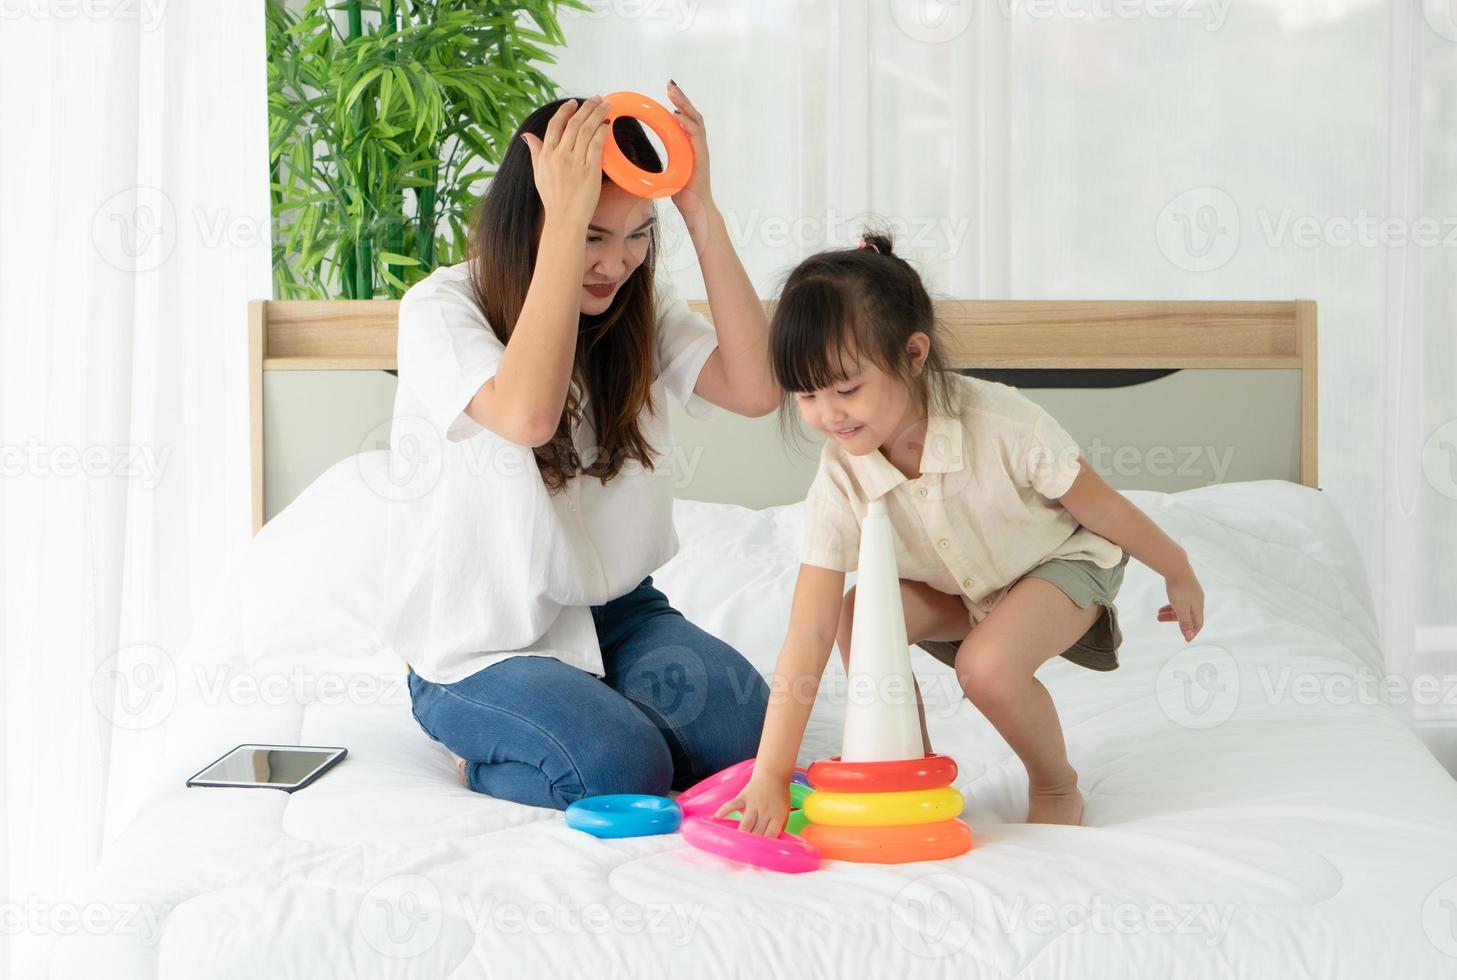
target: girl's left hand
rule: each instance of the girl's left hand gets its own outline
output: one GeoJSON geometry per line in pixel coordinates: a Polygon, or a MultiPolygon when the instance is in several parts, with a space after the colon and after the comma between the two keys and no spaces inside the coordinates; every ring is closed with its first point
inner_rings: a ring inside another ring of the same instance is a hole
{"type": "Polygon", "coordinates": [[[667,90],[669,98],[675,110],[674,115],[688,136],[694,153],[694,167],[689,182],[682,190],[671,197],[691,231],[696,219],[711,207],[709,153],[704,122],[701,113],[695,108],[675,82],[670,80],[667,90]]]}
{"type": "Polygon", "coordinates": [[[1170,603],[1158,609],[1157,618],[1160,622],[1177,621],[1186,642],[1191,642],[1202,628],[1204,613],[1204,595],[1201,586],[1191,569],[1184,574],[1172,576],[1166,579],[1166,588],[1170,603]]]}

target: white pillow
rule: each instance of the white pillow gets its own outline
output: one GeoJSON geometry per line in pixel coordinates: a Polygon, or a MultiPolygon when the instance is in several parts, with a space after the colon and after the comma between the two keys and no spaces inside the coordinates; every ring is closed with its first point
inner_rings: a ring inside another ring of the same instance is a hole
{"type": "Polygon", "coordinates": [[[341,654],[375,655],[382,647],[375,624],[383,603],[385,533],[389,502],[376,488],[388,487],[388,450],[364,452],[334,464],[264,526],[246,551],[237,572],[244,659],[250,662],[271,657],[316,657],[341,654]]]}

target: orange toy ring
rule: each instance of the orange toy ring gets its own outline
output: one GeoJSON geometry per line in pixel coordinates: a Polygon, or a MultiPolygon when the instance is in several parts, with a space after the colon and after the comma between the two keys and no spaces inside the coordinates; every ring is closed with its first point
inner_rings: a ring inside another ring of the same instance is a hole
{"type": "Polygon", "coordinates": [[[814,762],[807,772],[813,789],[834,792],[887,792],[931,789],[950,785],[955,779],[958,771],[955,761],[946,755],[929,754],[920,759],[862,762],[842,762],[839,756],[814,762]]]}
{"type": "Polygon", "coordinates": [[[663,143],[667,158],[665,169],[659,173],[644,170],[628,160],[610,132],[603,148],[602,169],[615,184],[638,197],[659,198],[676,194],[687,185],[694,167],[694,154],[689,137],[672,113],[662,105],[642,94],[630,92],[616,92],[604,97],[610,120],[622,117],[635,118],[652,130],[663,143]]]}
{"type": "Polygon", "coordinates": [[[970,849],[972,841],[971,829],[958,818],[928,824],[870,827],[848,827],[812,823],[805,827],[801,837],[816,848],[824,859],[869,863],[891,864],[945,859],[957,856],[970,849]]]}

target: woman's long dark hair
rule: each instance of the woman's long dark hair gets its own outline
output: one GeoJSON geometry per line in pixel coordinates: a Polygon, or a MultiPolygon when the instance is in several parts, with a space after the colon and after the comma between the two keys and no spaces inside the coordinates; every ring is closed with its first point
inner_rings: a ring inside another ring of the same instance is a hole
{"type": "MultiPolygon", "coordinates": [[[[638,419],[644,408],[656,412],[651,395],[655,356],[654,264],[659,240],[654,226],[644,260],[621,287],[608,310],[598,316],[581,315],[572,378],[562,416],[552,440],[533,450],[544,482],[553,493],[579,472],[608,482],[631,459],[651,469],[655,450],[641,433],[638,419]],[[599,451],[591,465],[583,467],[571,439],[572,426],[581,418],[584,395],[599,451]]],[[[533,274],[544,208],[535,186],[530,152],[520,135],[530,132],[541,138],[564,98],[536,108],[518,127],[479,207],[471,236],[469,267],[473,296],[499,340],[508,342],[520,314],[533,274]]],[[[613,121],[613,135],[626,157],[642,169],[655,172],[663,170],[659,156],[636,119],[622,118],[613,121]]]]}

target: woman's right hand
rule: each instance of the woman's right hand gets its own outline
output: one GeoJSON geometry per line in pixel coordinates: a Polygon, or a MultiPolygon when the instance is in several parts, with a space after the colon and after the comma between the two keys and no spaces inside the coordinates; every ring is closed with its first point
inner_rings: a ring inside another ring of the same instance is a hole
{"type": "Polygon", "coordinates": [[[521,134],[531,154],[534,181],[548,220],[568,221],[585,229],[598,203],[602,178],[602,149],[611,127],[607,120],[607,105],[600,97],[594,96],[579,104],[574,99],[564,102],[550,119],[543,139],[531,133],[521,134]]]}
{"type": "Polygon", "coordinates": [[[722,818],[737,810],[742,814],[738,830],[776,838],[784,828],[791,808],[789,795],[788,780],[774,780],[760,779],[757,775],[751,777],[740,794],[724,803],[713,816],[722,818]]]}

